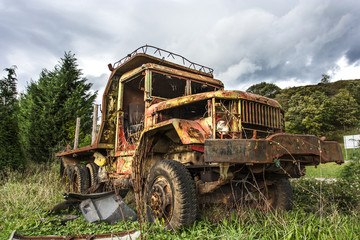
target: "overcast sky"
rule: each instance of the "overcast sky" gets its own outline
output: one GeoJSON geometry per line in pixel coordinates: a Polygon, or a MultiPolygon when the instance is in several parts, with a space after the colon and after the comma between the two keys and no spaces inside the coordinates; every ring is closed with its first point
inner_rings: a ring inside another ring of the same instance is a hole
{"type": "MultiPolygon", "coordinates": [[[[223,81],[226,89],[245,90],[252,85],[264,81],[277,84],[280,88],[318,83],[324,73],[331,76],[331,81],[360,78],[360,0],[301,1],[281,0],[238,1],[234,0],[206,0],[202,1],[186,0],[145,0],[141,1],[99,0],[63,0],[59,1],[39,0],[0,0],[0,69],[17,65],[18,90],[23,91],[30,80],[37,80],[42,69],[53,69],[66,50],[74,52],[85,77],[94,84],[94,90],[99,90],[98,103],[110,73],[106,64],[115,62],[142,45],[149,44],[180,54],[193,61],[213,68],[215,77],[223,81]]],[[[5,76],[5,71],[0,75],[5,76]]]]}

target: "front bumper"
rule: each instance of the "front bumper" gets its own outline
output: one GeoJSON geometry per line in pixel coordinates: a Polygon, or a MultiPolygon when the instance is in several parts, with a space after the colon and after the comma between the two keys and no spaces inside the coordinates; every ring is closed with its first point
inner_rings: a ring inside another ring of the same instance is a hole
{"type": "Polygon", "coordinates": [[[342,163],[344,162],[341,147],[336,141],[324,141],[317,137],[312,135],[296,135],[280,133],[272,135],[265,139],[206,139],[204,148],[205,158],[205,162],[210,163],[273,163],[275,159],[283,158],[288,160],[297,161],[303,161],[309,164],[314,164],[331,162],[342,163]]]}

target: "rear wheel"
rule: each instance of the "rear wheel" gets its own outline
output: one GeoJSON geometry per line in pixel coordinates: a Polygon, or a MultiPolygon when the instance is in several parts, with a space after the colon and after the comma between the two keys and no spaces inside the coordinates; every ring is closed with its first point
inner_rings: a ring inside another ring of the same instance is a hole
{"type": "Polygon", "coordinates": [[[70,192],[71,190],[71,182],[73,174],[73,167],[72,165],[68,165],[63,169],[62,178],[62,184],[65,192],[70,192]]]}
{"type": "Polygon", "coordinates": [[[89,174],[90,183],[90,187],[91,187],[97,184],[98,183],[97,178],[98,170],[98,166],[94,163],[88,163],[86,166],[87,169],[89,174]]]}
{"type": "Polygon", "coordinates": [[[147,181],[147,188],[145,193],[146,213],[147,217],[150,222],[156,222],[163,223],[165,228],[175,230],[183,225],[192,224],[195,220],[197,213],[197,208],[198,206],[194,182],[189,172],[184,165],[179,162],[171,160],[161,160],[154,165],[150,171],[147,181]]]}
{"type": "Polygon", "coordinates": [[[81,164],[77,164],[74,168],[73,170],[73,174],[71,180],[71,192],[78,193],[86,193],[87,189],[88,190],[90,183],[89,175],[87,169],[85,165],[81,164]]]}
{"type": "Polygon", "coordinates": [[[293,203],[293,191],[288,178],[282,177],[273,182],[271,185],[264,186],[254,191],[245,193],[245,197],[248,201],[251,207],[257,209],[266,211],[273,210],[291,210],[293,203]]]}
{"type": "Polygon", "coordinates": [[[275,200],[273,204],[272,204],[274,209],[283,210],[291,210],[293,205],[293,190],[290,184],[290,182],[288,178],[284,177],[279,179],[273,184],[272,189],[275,200]]]}

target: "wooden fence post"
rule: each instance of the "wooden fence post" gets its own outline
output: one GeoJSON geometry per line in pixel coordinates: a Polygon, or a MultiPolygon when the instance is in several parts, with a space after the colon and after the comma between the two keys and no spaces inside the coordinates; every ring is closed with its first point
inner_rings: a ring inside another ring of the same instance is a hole
{"type": "Polygon", "coordinates": [[[74,149],[77,149],[78,147],[79,134],[80,126],[80,119],[79,116],[76,120],[76,127],[75,134],[74,145],[74,149]]]}
{"type": "Polygon", "coordinates": [[[96,104],[94,105],[93,116],[92,133],[92,139],[91,144],[93,145],[95,143],[97,132],[97,126],[98,110],[98,105],[96,104]]]}

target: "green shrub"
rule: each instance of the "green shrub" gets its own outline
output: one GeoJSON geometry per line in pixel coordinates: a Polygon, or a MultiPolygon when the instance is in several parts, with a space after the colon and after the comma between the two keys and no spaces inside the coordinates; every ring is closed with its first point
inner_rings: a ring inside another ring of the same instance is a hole
{"type": "Polygon", "coordinates": [[[360,158],[360,149],[351,149],[349,150],[348,151],[348,156],[347,156],[350,161],[352,161],[359,162],[360,158]]]}
{"type": "Polygon", "coordinates": [[[335,209],[342,212],[347,213],[351,212],[357,209],[360,203],[360,189],[359,184],[353,181],[346,179],[339,179],[335,181],[328,182],[324,181],[320,181],[315,179],[305,179],[293,180],[292,183],[294,194],[295,204],[295,208],[299,208],[303,209],[308,212],[316,212],[320,209],[322,210],[331,212],[335,209]]]}
{"type": "Polygon", "coordinates": [[[355,182],[360,182],[360,162],[358,161],[352,161],[346,165],[342,170],[341,173],[341,177],[345,179],[351,180],[355,182]]]}

